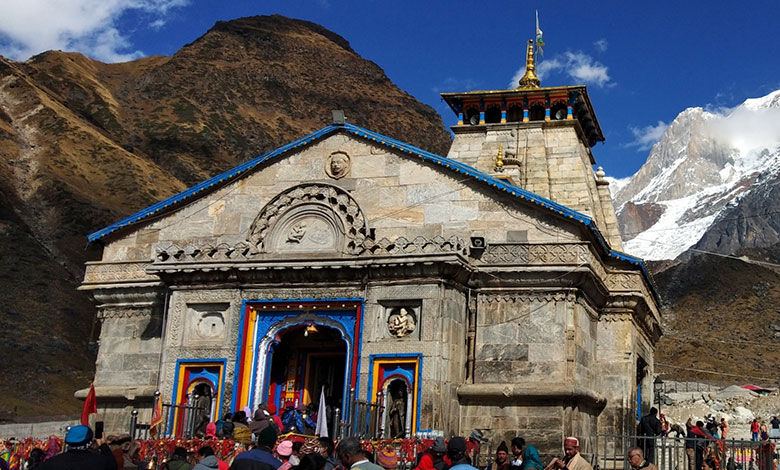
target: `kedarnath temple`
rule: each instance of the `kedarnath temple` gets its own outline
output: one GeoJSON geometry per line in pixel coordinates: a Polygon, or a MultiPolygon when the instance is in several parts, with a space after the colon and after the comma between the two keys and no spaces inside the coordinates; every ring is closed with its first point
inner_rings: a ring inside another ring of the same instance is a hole
{"type": "Polygon", "coordinates": [[[225,172],[89,235],[90,242],[104,244],[102,260],[88,263],[82,288],[93,295],[102,324],[95,382],[100,414],[108,429],[126,429],[134,407],[148,423],[156,390],[167,404],[191,403],[194,393],[211,396],[211,421],[224,414],[263,403],[313,403],[323,391],[329,406],[347,408],[349,402],[385,400],[385,424],[391,409],[402,424],[391,431],[406,438],[424,432],[467,435],[476,428],[495,443],[520,434],[544,453],[559,453],[564,436],[580,436],[582,452],[593,453],[597,433],[628,433],[635,428],[637,411],[650,401],[654,347],[660,335],[659,298],[643,261],[624,253],[604,171],[596,168],[591,148],[604,138],[585,86],[542,87],[534,72],[533,43],[528,43],[526,72],[517,89],[441,94],[458,119],[448,156],[437,155],[347,122],[335,111],[333,124],[225,172]]]}

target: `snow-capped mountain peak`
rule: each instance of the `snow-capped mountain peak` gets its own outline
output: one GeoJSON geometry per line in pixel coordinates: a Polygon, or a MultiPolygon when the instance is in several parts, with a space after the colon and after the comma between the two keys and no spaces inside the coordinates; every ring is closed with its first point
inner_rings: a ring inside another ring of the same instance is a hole
{"type": "Polygon", "coordinates": [[[780,89],[764,97],[747,100],[742,104],[726,112],[708,112],[701,108],[689,108],[680,113],[667,130],[659,142],[654,145],[645,164],[615,194],[615,203],[627,252],[649,259],[673,259],[696,244],[731,210],[738,206],[741,200],[763,185],[780,182],[780,89]]]}

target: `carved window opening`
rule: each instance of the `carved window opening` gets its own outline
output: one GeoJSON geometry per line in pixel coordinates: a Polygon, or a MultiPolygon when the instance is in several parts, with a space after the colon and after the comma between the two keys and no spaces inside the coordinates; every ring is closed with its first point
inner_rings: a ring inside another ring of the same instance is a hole
{"type": "Polygon", "coordinates": [[[471,107],[466,110],[465,118],[464,123],[471,125],[475,125],[479,124],[480,118],[479,114],[479,110],[475,107],[471,107]]]}
{"type": "Polygon", "coordinates": [[[507,122],[518,122],[522,121],[523,117],[523,110],[521,106],[517,104],[512,104],[509,108],[507,112],[507,122]]]}
{"type": "Polygon", "coordinates": [[[568,113],[567,107],[565,103],[558,102],[558,103],[554,105],[551,109],[550,114],[552,120],[565,120],[567,116],[567,111],[568,113]]]}
{"type": "Polygon", "coordinates": [[[529,121],[543,121],[545,117],[545,109],[544,105],[538,103],[532,105],[529,109],[529,121]]]}
{"type": "Polygon", "coordinates": [[[501,108],[497,105],[491,105],[487,110],[485,114],[485,123],[501,123],[501,108]]]}

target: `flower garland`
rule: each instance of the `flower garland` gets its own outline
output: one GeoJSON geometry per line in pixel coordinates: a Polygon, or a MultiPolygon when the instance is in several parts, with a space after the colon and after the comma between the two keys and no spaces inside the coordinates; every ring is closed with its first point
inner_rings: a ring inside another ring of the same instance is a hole
{"type": "Polygon", "coordinates": [[[139,458],[143,461],[155,460],[159,462],[168,458],[174,451],[175,447],[182,447],[186,449],[188,453],[194,453],[204,446],[211,447],[218,459],[223,460],[231,459],[243,450],[242,446],[237,447],[234,440],[226,439],[224,440],[195,438],[186,440],[175,438],[166,438],[168,439],[148,440],[139,440],[135,441],[139,444],[139,458]]]}

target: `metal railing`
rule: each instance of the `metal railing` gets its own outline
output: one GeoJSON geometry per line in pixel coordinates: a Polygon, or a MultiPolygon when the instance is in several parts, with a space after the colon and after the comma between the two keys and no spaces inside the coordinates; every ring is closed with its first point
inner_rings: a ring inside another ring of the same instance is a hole
{"type": "Polygon", "coordinates": [[[772,470],[772,462],[775,452],[776,441],[752,441],[728,439],[708,439],[660,436],[656,437],[607,434],[599,434],[593,461],[600,470],[629,470],[631,467],[628,461],[627,451],[634,447],[642,448],[646,459],[656,465],[659,470],[701,470],[704,459],[713,458],[718,464],[719,470],[772,470]]]}
{"type": "Polygon", "coordinates": [[[345,408],[348,412],[344,420],[341,421],[340,410],[336,409],[336,419],[334,425],[334,431],[332,437],[340,439],[349,436],[354,436],[364,439],[379,439],[383,437],[384,431],[384,410],[385,412],[383,392],[378,392],[377,401],[373,403],[355,398],[355,391],[353,387],[350,392],[345,408]]]}
{"type": "MultiPolygon", "coordinates": [[[[156,438],[174,438],[189,439],[195,437],[197,431],[196,427],[198,423],[196,421],[200,408],[194,405],[186,404],[178,404],[162,403],[162,423],[156,428],[156,438]]],[[[138,423],[138,409],[131,412],[130,430],[129,434],[135,439],[150,439],[150,423],[138,423]]]]}
{"type": "MultiPolygon", "coordinates": [[[[384,437],[384,414],[385,410],[383,392],[378,393],[377,400],[373,403],[355,398],[355,390],[351,389],[345,408],[346,412],[342,413],[341,409],[335,408],[332,415],[328,417],[330,425],[330,436],[339,439],[349,436],[355,436],[364,439],[379,439],[384,437]]],[[[200,409],[194,405],[162,403],[162,423],[157,427],[156,438],[173,438],[188,439],[196,437],[197,416],[200,409]]],[[[150,439],[150,423],[138,423],[138,409],[131,412],[130,435],[135,439],[150,439]]]]}

